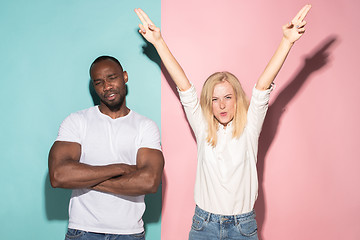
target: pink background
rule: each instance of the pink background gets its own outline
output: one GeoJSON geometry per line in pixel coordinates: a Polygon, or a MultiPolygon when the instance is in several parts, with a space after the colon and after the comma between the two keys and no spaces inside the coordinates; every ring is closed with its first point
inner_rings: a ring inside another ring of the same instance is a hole
{"type": "MultiPolygon", "coordinates": [[[[266,118],[259,144],[258,168],[260,189],[256,207],[260,239],[294,240],[315,239],[360,239],[360,193],[358,185],[360,181],[360,159],[358,153],[359,148],[360,120],[359,96],[360,80],[359,73],[360,2],[356,0],[330,1],[315,0],[311,2],[313,7],[307,18],[307,32],[293,48],[276,81],[277,86],[271,96],[270,109],[266,118]]],[[[162,32],[165,39],[199,93],[206,78],[215,71],[227,70],[235,74],[240,80],[249,97],[253,86],[275,50],[282,36],[281,26],[292,19],[299,9],[308,2],[277,0],[270,1],[208,0],[162,0],[162,32]]],[[[162,83],[162,143],[166,161],[163,185],[162,239],[180,240],[187,239],[195,206],[193,194],[196,164],[196,144],[186,120],[173,85],[165,72],[162,83]]]]}

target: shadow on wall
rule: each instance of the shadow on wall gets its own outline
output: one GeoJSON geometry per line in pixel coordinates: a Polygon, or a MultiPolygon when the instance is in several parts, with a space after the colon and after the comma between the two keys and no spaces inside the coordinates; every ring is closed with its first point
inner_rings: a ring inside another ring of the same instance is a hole
{"type": "Polygon", "coordinates": [[[71,190],[65,189],[56,188],[56,189],[52,188],[52,187],[50,183],[49,174],[47,173],[45,180],[44,189],[45,187],[45,204],[46,216],[48,220],[68,220],[68,207],[69,201],[71,194],[71,190]]]}
{"type": "MultiPolygon", "coordinates": [[[[147,229],[146,225],[150,223],[155,223],[160,221],[161,212],[162,208],[162,192],[165,192],[162,188],[166,186],[164,177],[162,177],[162,182],[160,185],[156,194],[149,194],[145,196],[146,210],[144,214],[143,219],[145,226],[145,232],[147,229]]],[[[160,67],[161,65],[161,60],[154,47],[146,42],[146,44],[142,46],[143,52],[146,56],[160,67]]],[[[138,33],[138,29],[136,29],[136,33],[138,33]]]]}
{"type": "MultiPolygon", "coordinates": [[[[177,90],[176,85],[173,81],[170,75],[164,66],[161,61],[161,59],[153,45],[149,43],[144,39],[144,45],[142,46],[143,52],[143,54],[147,56],[150,60],[157,64],[159,68],[163,74],[167,82],[174,94],[178,99],[180,103],[180,100],[179,95],[177,90]]],[[[166,174],[167,173],[163,172],[162,183],[162,197],[166,195],[167,182],[166,181],[166,174]]],[[[158,201],[156,202],[149,202],[150,204],[154,204],[156,207],[156,204],[160,203],[163,198],[161,200],[161,198],[156,200],[158,201]]],[[[192,136],[195,144],[196,144],[196,139],[194,134],[192,130],[191,132],[192,136]]],[[[145,211],[144,222],[146,222],[146,218],[148,213],[146,212],[145,211]]],[[[183,110],[184,117],[183,117],[186,121],[186,116],[184,111],[183,110]]],[[[188,124],[189,129],[191,129],[191,126],[190,126],[188,121],[185,122],[188,124]]],[[[159,209],[159,210],[161,214],[161,205],[159,209]]],[[[158,193],[156,194],[159,194],[159,190],[158,193]]],[[[148,204],[147,207],[149,206],[148,204]]]]}
{"type": "Polygon", "coordinates": [[[287,105],[299,91],[311,74],[322,68],[327,64],[329,55],[330,54],[329,49],[337,40],[337,36],[329,36],[311,53],[307,57],[304,62],[304,66],[300,70],[277,97],[273,103],[270,106],[264,122],[263,128],[260,136],[259,143],[258,161],[257,165],[258,169],[259,187],[259,196],[256,202],[256,210],[259,233],[259,239],[262,239],[261,230],[266,218],[266,196],[264,195],[263,184],[263,175],[265,171],[265,164],[264,164],[267,153],[277,132],[280,120],[284,112],[287,105]]]}
{"type": "Polygon", "coordinates": [[[90,78],[89,83],[89,90],[91,97],[93,101],[94,106],[95,106],[100,104],[100,99],[96,93],[94,87],[92,83],[92,81],[90,78]]]}

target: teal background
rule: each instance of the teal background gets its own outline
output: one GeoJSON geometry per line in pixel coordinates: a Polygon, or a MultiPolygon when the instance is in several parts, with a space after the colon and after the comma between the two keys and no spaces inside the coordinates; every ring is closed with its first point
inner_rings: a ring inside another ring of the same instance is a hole
{"type": "MultiPolygon", "coordinates": [[[[0,2],[0,71],[1,121],[0,130],[1,170],[0,179],[1,185],[0,218],[1,239],[64,239],[68,217],[67,210],[70,194],[70,190],[52,189],[49,183],[47,160],[49,150],[56,137],[60,123],[70,113],[93,106],[93,100],[90,93],[88,69],[92,61],[99,55],[112,55],[119,59],[129,76],[127,103],[130,108],[154,120],[160,127],[160,75],[159,60],[152,48],[147,45],[137,31],[139,21],[133,9],[139,6],[151,14],[153,21],[160,26],[160,0],[134,0],[130,1],[102,0],[57,0],[13,0],[0,2]]],[[[146,197],[147,209],[144,218],[146,225],[147,239],[160,239],[161,191],[146,197]]]]}

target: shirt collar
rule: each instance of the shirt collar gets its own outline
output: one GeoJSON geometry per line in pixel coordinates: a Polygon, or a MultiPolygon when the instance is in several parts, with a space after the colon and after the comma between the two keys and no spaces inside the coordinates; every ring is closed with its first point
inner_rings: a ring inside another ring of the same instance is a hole
{"type": "Polygon", "coordinates": [[[224,127],[225,126],[220,123],[218,123],[219,125],[219,129],[224,130],[224,128],[227,129],[232,127],[232,124],[233,120],[231,121],[227,124],[226,128],[224,127]]]}

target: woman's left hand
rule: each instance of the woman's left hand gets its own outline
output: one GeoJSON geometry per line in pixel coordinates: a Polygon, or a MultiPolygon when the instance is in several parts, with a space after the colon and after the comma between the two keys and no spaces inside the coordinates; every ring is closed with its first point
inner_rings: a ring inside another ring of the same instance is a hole
{"type": "Polygon", "coordinates": [[[305,28],[306,22],[304,19],[309,11],[311,7],[311,5],[305,5],[297,14],[290,23],[287,24],[282,27],[283,31],[283,35],[285,39],[287,39],[290,43],[294,43],[296,41],[302,36],[305,31],[305,28]]]}

